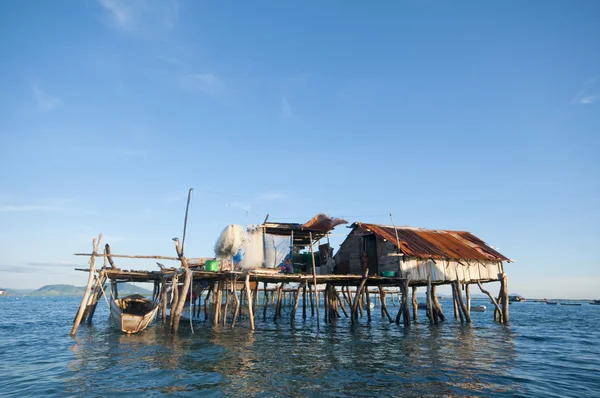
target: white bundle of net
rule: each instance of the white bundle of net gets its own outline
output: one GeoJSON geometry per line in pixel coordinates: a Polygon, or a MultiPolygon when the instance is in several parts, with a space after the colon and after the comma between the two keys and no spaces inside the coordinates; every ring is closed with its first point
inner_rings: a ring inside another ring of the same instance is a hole
{"type": "Polygon", "coordinates": [[[264,261],[264,246],[263,231],[261,227],[253,230],[248,230],[248,241],[244,248],[244,252],[239,266],[243,269],[251,269],[262,268],[264,261]]]}
{"type": "Polygon", "coordinates": [[[223,231],[215,244],[214,250],[217,258],[231,258],[241,251],[242,249],[248,241],[248,237],[245,229],[239,225],[228,225],[223,231]]]}

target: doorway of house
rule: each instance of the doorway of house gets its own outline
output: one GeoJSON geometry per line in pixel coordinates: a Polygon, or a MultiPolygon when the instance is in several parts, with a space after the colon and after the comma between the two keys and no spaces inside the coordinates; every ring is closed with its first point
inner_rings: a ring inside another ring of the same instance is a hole
{"type": "Polygon", "coordinates": [[[374,276],[378,274],[378,261],[376,239],[376,235],[374,234],[364,236],[365,252],[366,252],[369,271],[369,276],[374,276]]]}

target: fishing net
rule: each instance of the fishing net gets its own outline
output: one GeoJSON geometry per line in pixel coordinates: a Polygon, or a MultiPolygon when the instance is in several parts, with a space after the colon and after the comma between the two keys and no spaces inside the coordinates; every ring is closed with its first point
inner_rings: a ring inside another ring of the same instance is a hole
{"type": "Polygon", "coordinates": [[[245,229],[239,225],[228,225],[222,232],[217,241],[214,248],[215,253],[218,258],[230,259],[237,255],[248,241],[248,236],[245,229]]]}

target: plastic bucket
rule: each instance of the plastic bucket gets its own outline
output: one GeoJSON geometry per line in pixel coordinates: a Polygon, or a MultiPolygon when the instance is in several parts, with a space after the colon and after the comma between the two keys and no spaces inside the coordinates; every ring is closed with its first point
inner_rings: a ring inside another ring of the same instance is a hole
{"type": "Polygon", "coordinates": [[[217,272],[219,268],[219,265],[217,260],[207,260],[205,264],[205,269],[206,271],[217,272]]]}
{"type": "Polygon", "coordinates": [[[395,271],[385,271],[381,272],[381,274],[383,277],[394,277],[396,273],[395,271]]]}

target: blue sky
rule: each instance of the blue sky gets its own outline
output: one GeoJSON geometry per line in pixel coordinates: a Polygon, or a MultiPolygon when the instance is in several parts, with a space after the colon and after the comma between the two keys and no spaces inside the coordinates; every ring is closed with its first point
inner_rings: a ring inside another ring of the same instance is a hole
{"type": "MultiPolygon", "coordinates": [[[[521,1],[291,2],[241,2],[77,0],[0,2],[0,287],[34,288],[51,283],[85,284],[86,275],[72,270],[74,265],[85,266],[87,260],[71,254],[90,250],[92,238],[101,231],[117,253],[174,255],[172,238],[181,234],[187,189],[194,188],[186,255],[211,256],[215,240],[225,225],[261,223],[268,212],[273,220],[304,222],[319,211],[357,221],[389,224],[389,212],[398,225],[468,230],[518,261],[506,267],[512,292],[539,297],[600,297],[600,265],[593,249],[599,244],[600,142],[600,3],[593,1],[521,1]]],[[[153,268],[153,263],[121,262],[123,268],[153,268]]],[[[347,229],[337,228],[333,243],[340,244],[347,229]]]]}

